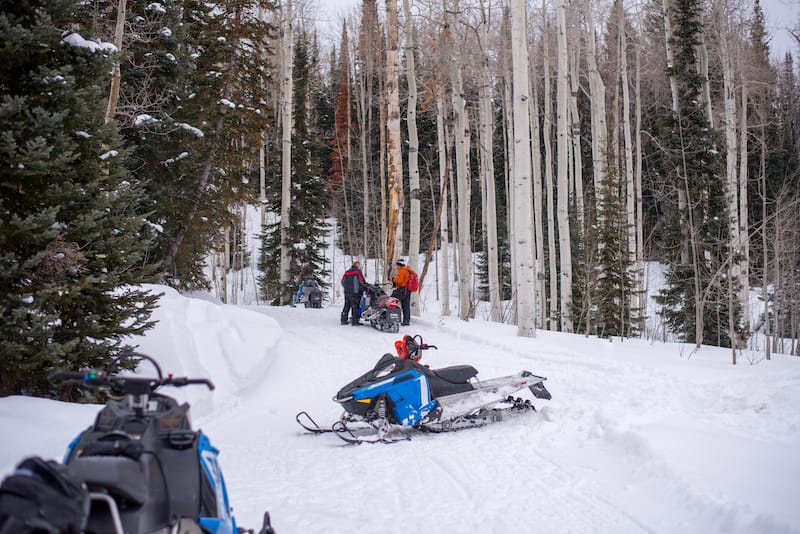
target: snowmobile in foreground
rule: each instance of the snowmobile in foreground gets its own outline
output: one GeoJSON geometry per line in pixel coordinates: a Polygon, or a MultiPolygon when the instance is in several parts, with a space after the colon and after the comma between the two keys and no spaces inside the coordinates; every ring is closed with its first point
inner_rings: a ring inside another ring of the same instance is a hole
{"type": "Polygon", "coordinates": [[[384,354],[371,370],[340,389],[333,400],[345,408],[341,418],[329,428],[320,427],[307,412],[297,413],[296,420],[306,430],[315,434],[332,432],[348,443],[388,443],[409,439],[408,430],[443,432],[481,426],[503,420],[510,416],[536,410],[530,400],[512,396],[516,392],[527,388],[535,398],[548,400],[552,397],[542,382],[547,378],[524,371],[508,376],[486,380],[477,380],[478,371],[470,365],[458,365],[435,370],[419,363],[422,351],[438,347],[423,343],[422,336],[406,336],[394,344],[398,355],[384,354]]]}
{"type": "Polygon", "coordinates": [[[387,295],[380,285],[367,284],[365,288],[365,303],[364,308],[361,313],[361,319],[368,321],[371,326],[376,329],[382,331],[395,333],[399,331],[401,320],[401,305],[400,300],[395,297],[387,295]]]}
{"type": "MultiPolygon", "coordinates": [[[[114,369],[121,358],[114,359],[106,371],[56,372],[50,376],[51,382],[73,384],[94,388],[107,388],[123,397],[109,400],[97,415],[94,424],[79,434],[69,446],[63,464],[32,457],[20,463],[16,472],[8,477],[0,488],[0,534],[28,532],[114,534],[231,534],[254,531],[237,527],[218,460],[219,452],[201,431],[192,429],[189,417],[189,403],[179,404],[171,397],[155,392],[162,386],[202,385],[214,390],[211,380],[164,376],[156,361],[147,355],[135,354],[126,356],[146,360],[154,365],[157,377],[145,377],[115,374],[114,369]],[[71,524],[63,524],[69,516],[71,524]]],[[[275,534],[267,512],[259,534],[275,534]]]]}

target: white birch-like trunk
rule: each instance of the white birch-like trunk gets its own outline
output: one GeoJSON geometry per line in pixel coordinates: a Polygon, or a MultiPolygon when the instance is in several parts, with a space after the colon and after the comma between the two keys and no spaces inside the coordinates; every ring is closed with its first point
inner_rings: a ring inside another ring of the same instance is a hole
{"type": "MultiPolygon", "coordinates": [[[[728,17],[722,4],[717,2],[717,29],[719,33],[718,43],[723,79],[724,123],[725,127],[727,208],[729,220],[729,254],[737,254],[740,248],[739,227],[738,170],[737,166],[738,158],[736,103],[736,91],[734,85],[734,68],[729,47],[729,38],[728,17]]],[[[735,349],[740,348],[738,337],[735,332],[737,318],[734,314],[733,306],[742,296],[737,290],[730,298],[731,303],[729,333],[735,359],[735,349]]],[[[740,279],[739,273],[740,265],[738,261],[731,261],[728,267],[729,275],[729,287],[732,293],[732,284],[737,283],[740,279]]]]}
{"type": "Polygon", "coordinates": [[[533,202],[531,190],[531,162],[530,143],[528,58],[526,12],[524,0],[511,0],[510,7],[512,47],[514,151],[513,204],[512,208],[514,224],[510,238],[516,263],[517,285],[517,315],[518,335],[526,337],[536,337],[535,272],[534,245],[531,241],[532,209],[533,202]]]}
{"type": "MultiPolygon", "coordinates": [[[[585,0],[584,6],[586,21],[585,37],[587,48],[586,52],[590,93],[592,149],[593,184],[595,192],[595,202],[594,211],[599,214],[604,198],[604,185],[608,170],[608,141],[606,111],[606,88],[597,64],[595,25],[593,14],[592,0],[585,0]]],[[[598,215],[598,224],[602,224],[602,218],[598,215]]]]}
{"type": "MultiPolygon", "coordinates": [[[[420,220],[420,191],[418,157],[418,139],[416,119],[417,93],[414,48],[414,26],[411,15],[409,0],[403,0],[404,11],[406,26],[406,70],[408,90],[407,111],[408,145],[408,158],[410,201],[409,256],[409,265],[415,272],[419,272],[420,220]]],[[[415,292],[411,296],[410,305],[411,313],[415,316],[419,316],[419,293],[415,292]]]]}
{"type": "Polygon", "coordinates": [[[585,232],[585,223],[584,218],[585,214],[583,184],[583,176],[581,121],[578,106],[579,83],[578,66],[580,58],[579,47],[576,46],[573,50],[572,59],[570,63],[570,134],[573,168],[573,175],[575,200],[577,220],[581,231],[585,232]]]}
{"type": "Polygon", "coordinates": [[[484,214],[486,225],[487,241],[488,284],[490,308],[490,320],[497,322],[501,321],[501,300],[498,264],[498,256],[495,181],[494,177],[493,130],[494,117],[491,93],[491,81],[489,61],[488,38],[488,20],[483,1],[481,1],[481,23],[479,29],[479,37],[481,49],[480,80],[479,95],[480,121],[479,149],[481,164],[482,177],[485,187],[485,209],[484,214]]]}
{"type": "Polygon", "coordinates": [[[228,288],[228,275],[230,271],[230,227],[225,227],[223,239],[224,241],[223,251],[221,255],[220,291],[220,301],[223,303],[229,303],[228,288]]]}
{"type": "Polygon", "coordinates": [[[568,57],[566,33],[566,11],[565,0],[557,0],[558,51],[557,110],[557,140],[558,156],[557,215],[560,268],[560,326],[562,331],[571,332],[573,328],[571,315],[572,297],[572,276],[571,239],[569,223],[569,143],[567,137],[568,118],[570,101],[569,96],[569,80],[568,57]]]}
{"type": "Polygon", "coordinates": [[[389,207],[387,229],[387,262],[386,269],[387,273],[402,254],[403,237],[402,188],[403,173],[400,128],[399,89],[399,38],[397,5],[396,0],[386,0],[387,47],[386,52],[386,69],[387,123],[386,134],[387,138],[389,207]]]}
{"type": "MultiPolygon", "coordinates": [[[[636,235],[636,222],[635,218],[637,194],[634,175],[633,146],[630,119],[630,97],[627,56],[627,41],[623,4],[620,0],[618,10],[620,73],[622,92],[623,128],[625,167],[626,201],[627,231],[628,244],[629,272],[632,278],[636,278],[636,259],[638,255],[636,235]]],[[[640,308],[639,293],[635,292],[630,295],[629,304],[632,309],[640,308]]]]}
{"type": "Polygon", "coordinates": [[[711,98],[711,90],[710,86],[708,50],[705,40],[705,36],[703,32],[700,35],[701,43],[697,46],[698,58],[698,71],[701,75],[703,80],[703,97],[706,110],[706,116],[711,128],[715,128],[713,108],[713,104],[711,98]]]}
{"type": "MultiPolygon", "coordinates": [[[[457,244],[459,235],[458,230],[457,187],[453,162],[455,156],[454,137],[454,114],[449,114],[449,119],[445,125],[445,137],[448,148],[449,160],[451,163],[448,167],[448,174],[450,209],[449,225],[451,234],[453,237],[453,251],[452,253],[453,279],[457,284],[459,277],[459,272],[458,268],[459,264],[459,250],[457,244]]],[[[453,102],[452,90],[448,94],[449,97],[448,102],[451,107],[453,102]]]]}
{"type": "Polygon", "coordinates": [[[280,221],[280,278],[281,288],[280,301],[282,305],[288,304],[290,297],[286,289],[290,276],[290,248],[288,240],[288,230],[291,223],[289,219],[291,195],[291,137],[293,126],[293,115],[292,111],[293,95],[293,39],[292,0],[287,0],[282,15],[282,25],[283,29],[281,63],[281,84],[282,88],[281,99],[282,151],[282,179],[280,221]]]}
{"type": "Polygon", "coordinates": [[[361,155],[361,172],[363,195],[362,219],[364,225],[363,234],[362,253],[365,260],[368,256],[369,246],[370,226],[372,222],[370,216],[370,202],[369,171],[367,147],[367,137],[371,129],[372,120],[371,119],[372,84],[369,78],[369,88],[364,96],[360,99],[362,102],[362,113],[360,117],[361,131],[360,139],[361,155]],[[370,108],[369,114],[364,111],[365,106],[370,108]]]}
{"type": "Polygon", "coordinates": [[[769,311],[770,307],[770,303],[768,287],[770,284],[769,277],[769,248],[766,219],[767,209],[766,157],[767,150],[765,128],[762,119],[760,131],[760,174],[759,179],[761,198],[761,205],[763,217],[761,228],[762,248],[762,262],[763,266],[762,283],[762,289],[761,293],[764,306],[763,312],[764,322],[764,328],[765,356],[767,360],[771,360],[771,327],[769,311]]]}
{"type": "Polygon", "coordinates": [[[451,315],[450,304],[450,290],[448,224],[448,178],[449,168],[448,161],[449,157],[444,124],[444,103],[440,93],[437,97],[437,138],[439,159],[440,191],[441,212],[440,221],[440,251],[439,256],[441,281],[440,290],[441,312],[443,316],[451,315]]]}
{"type": "Polygon", "coordinates": [[[636,150],[635,165],[636,211],[636,282],[635,289],[639,296],[639,304],[640,310],[638,314],[640,326],[639,331],[643,333],[644,309],[644,304],[647,300],[644,281],[644,259],[642,189],[643,160],[642,145],[642,111],[640,54],[637,46],[636,57],[636,82],[635,125],[636,150]]]}
{"type": "MultiPolygon", "coordinates": [[[[452,88],[453,111],[455,118],[455,129],[454,134],[456,161],[456,174],[458,198],[458,255],[459,317],[463,320],[467,320],[472,314],[472,261],[470,231],[470,195],[468,161],[468,151],[469,123],[463,89],[461,55],[460,47],[452,40],[451,82],[452,88]]],[[[458,1],[454,1],[453,9],[449,12],[451,33],[455,26],[455,13],[458,13],[458,1]]]]}
{"type": "MultiPolygon", "coordinates": [[[[389,244],[388,235],[390,231],[390,227],[387,214],[389,207],[387,192],[386,160],[387,156],[387,104],[386,106],[387,97],[384,93],[385,89],[385,82],[384,77],[379,77],[378,83],[379,105],[379,143],[380,147],[379,151],[380,203],[380,228],[381,244],[383,252],[381,258],[376,261],[376,272],[381,272],[381,281],[386,280],[390,273],[392,264],[389,258],[392,256],[394,249],[389,250],[389,244]],[[379,261],[384,261],[382,268],[379,268],[379,261]]],[[[396,232],[395,228],[392,232],[396,232]]]]}
{"type": "Polygon", "coordinates": [[[266,202],[266,164],[265,160],[266,154],[266,132],[262,132],[259,139],[259,195],[260,217],[260,221],[262,229],[266,224],[267,215],[266,202]]]}
{"type": "Polygon", "coordinates": [[[532,164],[534,221],[533,234],[536,250],[535,267],[536,287],[537,325],[541,328],[545,328],[547,323],[547,301],[555,298],[555,288],[551,288],[551,293],[549,297],[547,291],[544,264],[544,254],[545,238],[543,222],[543,202],[541,136],[540,120],[538,104],[538,90],[535,81],[537,79],[536,70],[535,56],[529,59],[530,66],[528,78],[529,94],[533,96],[528,107],[531,137],[530,145],[532,164]]]}
{"type": "Polygon", "coordinates": [[[748,100],[747,83],[744,79],[741,87],[740,130],[740,161],[738,187],[739,191],[739,225],[740,253],[739,284],[741,293],[740,300],[743,306],[742,312],[743,330],[746,334],[750,334],[750,303],[749,268],[750,250],[749,246],[748,201],[748,116],[747,104],[748,100]]]}
{"type": "MultiPolygon", "coordinates": [[[[513,186],[514,166],[513,168],[514,148],[513,119],[512,72],[510,51],[511,45],[510,33],[511,33],[509,13],[507,5],[503,10],[501,32],[503,37],[500,54],[502,74],[503,104],[503,117],[505,133],[505,141],[504,145],[505,153],[504,184],[506,193],[507,205],[512,207],[514,202],[513,186]]],[[[515,247],[509,244],[511,288],[517,288],[517,281],[515,247]]],[[[512,290],[511,323],[517,325],[516,292],[512,290]]],[[[506,209],[506,228],[513,229],[514,225],[513,209],[506,209]]]]}
{"type": "Polygon", "coordinates": [[[543,58],[544,80],[544,93],[543,140],[545,148],[544,184],[547,206],[547,230],[549,274],[550,287],[549,292],[549,330],[556,330],[558,325],[559,302],[558,279],[555,230],[556,220],[553,195],[554,191],[553,184],[553,161],[551,137],[552,133],[552,115],[553,111],[551,94],[550,77],[549,35],[547,19],[546,1],[542,0],[543,31],[543,58]]]}

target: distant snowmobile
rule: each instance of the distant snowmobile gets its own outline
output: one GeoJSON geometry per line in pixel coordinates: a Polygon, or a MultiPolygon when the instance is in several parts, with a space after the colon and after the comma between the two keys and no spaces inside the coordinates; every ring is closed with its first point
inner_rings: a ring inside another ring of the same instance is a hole
{"type": "Polygon", "coordinates": [[[295,304],[303,303],[305,308],[322,308],[322,292],[320,286],[314,279],[309,277],[304,280],[299,286],[295,299],[295,304]]]}
{"type": "MultiPolygon", "coordinates": [[[[126,356],[147,360],[153,364],[157,376],[144,377],[114,373],[119,357],[104,371],[89,369],[79,372],[55,372],[50,377],[51,382],[61,382],[91,388],[107,388],[123,397],[110,399],[98,414],[94,423],[78,435],[69,446],[63,465],[29,456],[0,487],[0,534],[18,534],[31,532],[106,534],[231,534],[254,531],[238,527],[233,515],[222,473],[217,459],[219,452],[201,431],[192,429],[189,418],[189,403],[179,404],[174,398],[155,392],[162,386],[204,385],[214,390],[211,380],[164,376],[156,361],[148,356],[134,353],[126,356]]],[[[259,534],[275,534],[267,512],[259,534]]]]}
{"type": "Polygon", "coordinates": [[[395,297],[388,296],[382,288],[378,285],[367,284],[365,287],[365,307],[361,313],[361,319],[368,321],[371,326],[376,329],[381,331],[397,333],[399,330],[401,319],[401,302],[395,297]]]}
{"type": "Polygon", "coordinates": [[[394,344],[398,355],[384,354],[371,370],[340,389],[333,400],[345,408],[341,418],[329,428],[320,427],[307,412],[297,413],[296,420],[306,430],[313,433],[332,432],[348,443],[390,443],[409,438],[407,430],[443,432],[481,426],[503,420],[508,416],[536,410],[530,400],[512,396],[518,391],[527,388],[538,399],[551,400],[551,395],[542,382],[547,378],[524,371],[508,376],[481,381],[477,379],[478,370],[469,365],[459,365],[434,370],[419,363],[421,351],[438,347],[423,343],[421,335],[406,336],[394,344]]]}

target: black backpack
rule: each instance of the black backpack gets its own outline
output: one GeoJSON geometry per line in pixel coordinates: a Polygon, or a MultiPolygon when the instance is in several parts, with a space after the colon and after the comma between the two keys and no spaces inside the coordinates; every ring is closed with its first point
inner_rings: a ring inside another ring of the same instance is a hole
{"type": "Polygon", "coordinates": [[[54,461],[46,461],[39,457],[30,457],[23,460],[17,467],[14,473],[5,478],[0,486],[0,534],[29,534],[38,533],[57,534],[81,534],[87,521],[90,501],[87,489],[83,484],[69,478],[67,467],[54,461]]]}

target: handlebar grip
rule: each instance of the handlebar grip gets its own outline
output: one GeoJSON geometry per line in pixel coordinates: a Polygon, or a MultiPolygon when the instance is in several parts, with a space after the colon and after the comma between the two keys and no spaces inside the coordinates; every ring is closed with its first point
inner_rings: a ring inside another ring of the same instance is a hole
{"type": "Polygon", "coordinates": [[[208,389],[213,391],[215,388],[214,384],[208,379],[202,378],[204,379],[187,379],[186,382],[187,385],[192,384],[197,384],[206,385],[208,389]]]}
{"type": "Polygon", "coordinates": [[[77,380],[84,381],[87,376],[87,372],[61,371],[56,371],[48,375],[48,381],[52,383],[66,381],[70,381],[77,380]]]}
{"type": "Polygon", "coordinates": [[[214,390],[215,388],[214,384],[208,379],[192,379],[185,377],[172,377],[165,379],[162,383],[165,385],[171,385],[177,387],[182,387],[184,386],[198,384],[207,386],[209,390],[214,390]]]}

